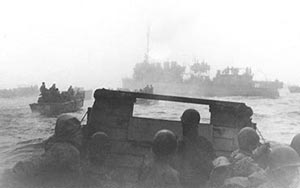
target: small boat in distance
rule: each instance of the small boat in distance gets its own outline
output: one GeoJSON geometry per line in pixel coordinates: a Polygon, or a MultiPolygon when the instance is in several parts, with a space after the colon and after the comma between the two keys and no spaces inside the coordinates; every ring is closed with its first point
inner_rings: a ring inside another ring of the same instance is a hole
{"type": "MultiPolygon", "coordinates": [[[[137,98],[135,103],[141,105],[152,105],[157,103],[158,102],[157,100],[153,100],[145,99],[137,98]]],[[[133,92],[143,93],[150,94],[154,94],[154,89],[152,85],[148,86],[150,85],[145,85],[147,86],[142,89],[136,90],[133,92]]]]}
{"type": "Polygon", "coordinates": [[[71,86],[68,90],[69,91],[64,91],[60,93],[56,87],[55,89],[55,83],[49,90],[41,87],[41,95],[39,98],[37,103],[34,103],[30,104],[31,111],[39,113],[43,115],[50,116],[54,116],[59,115],[63,113],[74,112],[80,110],[84,103],[85,93],[85,92],[78,89],[74,90],[73,90],[71,86]]]}
{"type": "Polygon", "coordinates": [[[291,94],[292,93],[300,93],[300,86],[294,85],[293,86],[289,86],[288,88],[291,94]]]}

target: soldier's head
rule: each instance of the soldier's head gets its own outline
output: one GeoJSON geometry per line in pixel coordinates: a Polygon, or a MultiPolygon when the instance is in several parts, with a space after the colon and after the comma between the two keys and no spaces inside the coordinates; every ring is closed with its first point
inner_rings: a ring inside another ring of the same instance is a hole
{"type": "Polygon", "coordinates": [[[298,154],[300,157],[300,134],[298,134],[294,136],[292,140],[290,145],[298,154]]]}
{"type": "Polygon", "coordinates": [[[155,135],[153,139],[152,148],[152,152],[154,153],[155,157],[157,160],[161,160],[166,159],[171,156],[174,155],[177,149],[177,140],[176,136],[173,132],[169,130],[164,129],[159,131],[155,134],[155,135]]]}
{"type": "Polygon", "coordinates": [[[65,115],[61,115],[57,118],[54,135],[57,141],[64,141],[71,142],[77,146],[81,146],[83,137],[82,135],[81,124],[79,120],[75,117],[70,115],[64,114],[65,115]]]}
{"type": "Polygon", "coordinates": [[[184,111],[181,117],[181,121],[183,130],[183,135],[185,135],[192,130],[197,129],[200,121],[200,115],[198,111],[194,109],[188,109],[184,111]]]}
{"type": "Polygon", "coordinates": [[[244,151],[251,152],[255,149],[256,149],[259,144],[259,140],[260,140],[259,136],[253,128],[249,127],[244,127],[246,128],[241,129],[238,134],[238,141],[239,149],[244,151]]]}
{"type": "Polygon", "coordinates": [[[231,164],[228,158],[224,157],[225,156],[220,156],[212,161],[214,167],[212,171],[211,172],[209,180],[210,187],[221,187],[223,184],[224,186],[224,181],[232,175],[232,171],[231,164]]]}
{"type": "Polygon", "coordinates": [[[97,165],[102,165],[110,152],[111,148],[111,141],[106,133],[102,132],[97,132],[92,135],[92,136],[88,146],[88,154],[90,162],[97,165]]]}
{"type": "Polygon", "coordinates": [[[300,159],[298,154],[294,149],[289,146],[285,145],[281,145],[279,146],[275,146],[271,151],[269,155],[269,163],[267,173],[269,177],[272,181],[277,187],[289,187],[292,185],[296,187],[299,182],[299,173],[298,169],[300,165],[300,159]]]}

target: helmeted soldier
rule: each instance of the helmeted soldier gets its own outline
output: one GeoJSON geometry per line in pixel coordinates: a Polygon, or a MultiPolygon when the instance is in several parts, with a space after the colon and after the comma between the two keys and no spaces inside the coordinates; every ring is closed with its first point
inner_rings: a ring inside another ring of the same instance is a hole
{"type": "Polygon", "coordinates": [[[290,145],[299,155],[300,157],[300,134],[296,134],[293,138],[290,145]]]}
{"type": "Polygon", "coordinates": [[[172,131],[168,130],[160,130],[155,134],[152,145],[152,150],[154,161],[144,167],[140,176],[140,187],[147,188],[176,188],[181,187],[178,173],[170,164],[176,152],[177,148],[177,139],[175,135],[172,131]]]}
{"type": "Polygon", "coordinates": [[[97,132],[93,134],[89,143],[88,144],[88,157],[90,162],[94,165],[102,165],[105,161],[107,157],[110,152],[111,148],[111,141],[106,133],[102,132],[97,132]]]}
{"type": "Polygon", "coordinates": [[[241,129],[238,134],[238,150],[234,151],[231,156],[231,161],[236,164],[236,168],[238,168],[234,171],[239,175],[245,175],[253,173],[249,171],[245,165],[249,163],[255,162],[255,163],[259,164],[260,167],[265,168],[267,164],[266,163],[266,159],[269,152],[270,147],[269,143],[261,144],[260,144],[259,140],[260,140],[259,136],[255,130],[253,128],[249,127],[244,127],[246,128],[241,129]],[[239,172],[237,171],[242,170],[239,172]]]}
{"type": "Polygon", "coordinates": [[[223,156],[221,156],[213,160],[213,165],[214,167],[210,175],[208,187],[211,188],[219,188],[223,186],[225,180],[231,177],[232,173],[232,171],[231,164],[228,158],[223,156]]]}
{"type": "Polygon", "coordinates": [[[42,82],[42,84],[40,88],[40,92],[42,96],[44,95],[47,90],[45,83],[46,82],[42,82]]]}
{"type": "Polygon", "coordinates": [[[295,187],[295,188],[299,186],[299,172],[298,168],[300,165],[300,160],[299,156],[295,150],[289,146],[283,145],[279,145],[281,146],[275,146],[271,151],[269,155],[269,163],[267,171],[266,169],[268,181],[264,184],[258,187],[261,188],[290,188],[295,187]]]}
{"type": "Polygon", "coordinates": [[[84,187],[109,187],[113,188],[115,187],[119,187],[118,183],[113,181],[112,182],[112,178],[116,176],[116,170],[113,168],[108,167],[110,166],[105,165],[105,162],[110,153],[112,144],[111,145],[111,140],[108,135],[104,132],[99,131],[99,132],[94,133],[91,137],[86,143],[86,148],[87,150],[83,166],[83,176],[85,181],[84,187]]]}
{"type": "Polygon", "coordinates": [[[42,82],[42,84],[40,88],[40,95],[41,95],[38,100],[38,102],[47,102],[48,98],[48,89],[46,87],[45,82],[42,82]]]}
{"type": "Polygon", "coordinates": [[[75,93],[74,88],[73,90],[72,86],[69,86],[68,91],[67,91],[71,98],[72,97],[73,97],[75,93]]]}
{"type": "Polygon", "coordinates": [[[205,137],[199,136],[198,129],[199,124],[200,120],[200,115],[198,111],[194,109],[188,109],[183,112],[181,119],[183,134],[183,141],[180,143],[178,153],[178,166],[176,167],[180,173],[180,180],[183,187],[199,187],[206,185],[213,167],[212,161],[215,157],[215,154],[212,145],[205,137]]]}
{"type": "MultiPolygon", "coordinates": [[[[13,179],[14,182],[19,182],[21,187],[63,187],[67,185],[71,185],[74,181],[72,179],[80,177],[81,173],[80,156],[80,149],[82,142],[82,138],[80,122],[77,118],[69,115],[63,115],[58,118],[56,122],[55,131],[54,135],[47,140],[45,144],[45,153],[40,156],[36,158],[33,158],[27,161],[21,161],[16,164],[13,168],[9,176],[13,179]]],[[[17,184],[15,187],[19,187],[17,184]]]]}

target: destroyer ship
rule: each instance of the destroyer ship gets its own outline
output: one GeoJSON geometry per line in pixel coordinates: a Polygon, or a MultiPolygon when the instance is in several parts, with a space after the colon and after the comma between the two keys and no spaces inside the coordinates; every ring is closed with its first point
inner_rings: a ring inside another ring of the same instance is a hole
{"type": "Polygon", "coordinates": [[[273,98],[279,98],[279,89],[283,87],[283,83],[277,80],[273,81],[254,81],[253,78],[254,74],[250,68],[245,68],[242,74],[239,68],[232,67],[228,67],[223,70],[218,70],[215,76],[211,79],[207,74],[210,67],[207,63],[203,62],[202,63],[196,62],[189,69],[193,71],[188,75],[185,72],[186,67],[180,65],[175,62],[165,62],[162,66],[158,63],[150,63],[144,60],[144,62],[136,64],[134,71],[133,78],[126,78],[122,79],[122,87],[130,90],[134,90],[151,84],[155,89],[155,94],[161,94],[196,97],[213,97],[236,96],[254,97],[273,98]],[[188,76],[187,80],[183,78],[187,76],[188,76]]]}

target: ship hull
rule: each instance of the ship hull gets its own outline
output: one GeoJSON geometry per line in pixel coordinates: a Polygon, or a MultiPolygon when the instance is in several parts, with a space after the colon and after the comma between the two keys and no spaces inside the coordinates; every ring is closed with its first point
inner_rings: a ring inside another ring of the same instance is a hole
{"type": "Polygon", "coordinates": [[[252,87],[243,87],[234,85],[230,86],[219,85],[207,84],[196,84],[174,83],[147,83],[131,80],[123,80],[123,88],[126,88],[132,90],[143,87],[143,86],[148,84],[152,84],[154,88],[156,94],[173,95],[181,96],[198,97],[214,97],[237,96],[256,97],[271,98],[279,98],[279,93],[278,89],[274,88],[252,87]]]}
{"type": "Polygon", "coordinates": [[[80,110],[84,103],[84,99],[75,99],[75,100],[59,103],[36,103],[30,104],[31,111],[35,113],[39,113],[43,115],[49,116],[53,116],[58,115],[63,113],[74,112],[80,110]]]}

